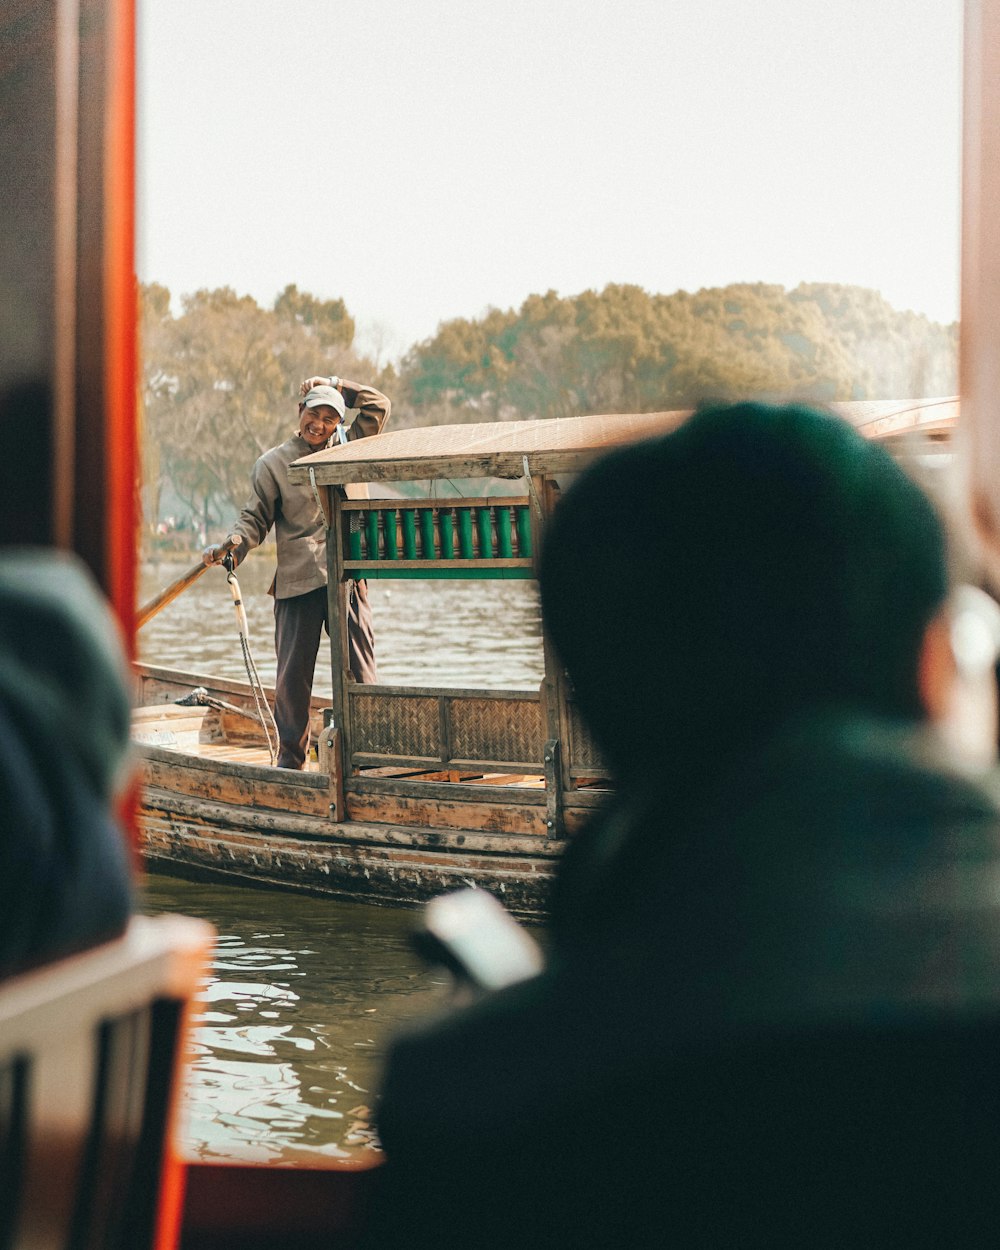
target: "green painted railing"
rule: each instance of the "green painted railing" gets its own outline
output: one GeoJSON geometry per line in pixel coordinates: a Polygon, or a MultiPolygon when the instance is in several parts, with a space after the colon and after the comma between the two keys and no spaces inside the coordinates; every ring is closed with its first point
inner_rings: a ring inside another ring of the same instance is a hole
{"type": "Polygon", "coordinates": [[[534,577],[530,501],[524,498],[411,501],[347,501],[342,504],[344,569],[353,576],[369,578],[529,578],[534,577]]]}

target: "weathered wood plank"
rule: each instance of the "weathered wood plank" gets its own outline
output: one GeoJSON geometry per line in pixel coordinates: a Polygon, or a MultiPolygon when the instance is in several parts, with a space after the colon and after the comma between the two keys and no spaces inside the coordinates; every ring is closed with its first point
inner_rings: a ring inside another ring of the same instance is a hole
{"type": "Polygon", "coordinates": [[[212,726],[211,720],[207,723],[205,717],[187,717],[162,720],[147,719],[143,721],[133,723],[132,731],[134,736],[139,737],[143,734],[158,730],[171,733],[179,737],[186,735],[196,742],[203,730],[210,731],[212,726]]]}
{"type": "Polygon", "coordinates": [[[148,786],[142,793],[142,810],[148,813],[158,813],[163,820],[176,818],[188,825],[201,828],[207,837],[212,830],[227,831],[253,841],[282,837],[319,841],[332,845],[355,843],[483,853],[499,857],[528,855],[555,858],[563,851],[561,842],[527,833],[498,833],[485,830],[439,827],[410,826],[402,823],[349,821],[338,823],[327,817],[269,809],[249,809],[231,803],[207,801],[194,796],[177,794],[158,786],[148,786]]]}
{"type": "Polygon", "coordinates": [[[330,810],[332,818],[339,822],[346,818],[346,805],[344,787],[343,731],[331,722],[324,730],[319,740],[319,762],[321,771],[325,771],[329,777],[330,800],[330,810]]]}
{"type": "Polygon", "coordinates": [[[427,781],[458,781],[474,775],[470,774],[459,775],[450,770],[442,770],[438,768],[432,768],[408,767],[395,764],[386,766],[366,767],[360,775],[369,778],[408,779],[427,781]]]}
{"type": "Polygon", "coordinates": [[[613,795],[613,791],[606,789],[596,789],[590,790],[576,789],[564,792],[564,807],[572,806],[581,809],[597,809],[607,804],[613,795]]]}
{"type": "Polygon", "coordinates": [[[606,800],[586,807],[575,805],[575,795],[574,798],[574,806],[565,805],[563,809],[563,828],[566,839],[571,839],[587,827],[594,818],[595,811],[605,804],[606,800]]]}
{"type": "MultiPolygon", "coordinates": [[[[206,674],[191,673],[166,667],[136,663],[133,667],[137,694],[136,703],[142,705],[155,704],[168,704],[198,688],[204,688],[209,695],[252,710],[254,705],[253,696],[248,683],[206,674]]],[[[321,712],[325,702],[320,696],[314,696],[311,700],[312,713],[321,712]]],[[[273,701],[274,693],[273,687],[265,686],[264,691],[269,700],[273,701]]]]}
{"type": "Polygon", "coordinates": [[[153,706],[137,707],[132,710],[132,722],[139,722],[151,720],[160,720],[170,722],[190,720],[200,722],[214,710],[203,706],[195,706],[179,705],[175,703],[166,703],[153,706]]]}
{"type": "Polygon", "coordinates": [[[443,891],[472,883],[497,895],[513,913],[535,919],[545,911],[554,862],[552,855],[500,856],[446,848],[438,852],[419,845],[411,850],[402,844],[379,844],[325,840],[321,842],[287,838],[276,834],[266,838],[245,835],[236,830],[206,829],[203,824],[180,817],[140,812],[140,827],[147,863],[177,871],[178,856],[183,853],[185,871],[230,880],[256,882],[316,894],[407,904],[421,903],[443,891]]]}
{"type": "Polygon", "coordinates": [[[542,838],[549,837],[543,806],[539,803],[529,804],[508,802],[510,792],[504,791],[499,802],[438,799],[418,794],[408,797],[403,795],[359,793],[351,786],[345,786],[348,818],[356,821],[424,826],[430,829],[476,830],[507,834],[513,833],[534,834],[542,838]]]}
{"type": "MultiPolygon", "coordinates": [[[[132,740],[139,743],[158,743],[183,750],[190,748],[193,754],[197,754],[202,745],[213,745],[208,735],[203,736],[203,725],[186,722],[179,725],[162,725],[155,723],[137,726],[132,731],[132,740]]],[[[224,745],[219,738],[214,745],[224,745]]]]}
{"type": "Polygon", "coordinates": [[[383,695],[411,697],[437,698],[441,697],[456,701],[467,700],[490,700],[538,703],[540,699],[539,690],[528,688],[465,688],[433,687],[354,683],[350,691],[352,698],[383,695]]]}
{"type": "Polygon", "coordinates": [[[533,774],[537,774],[540,770],[540,761],[536,759],[507,761],[484,759],[465,759],[456,756],[448,761],[451,767],[460,771],[470,771],[477,769],[487,772],[533,774]]]}
{"type": "Polygon", "coordinates": [[[563,831],[562,817],[563,793],[561,755],[561,745],[559,739],[550,739],[545,743],[544,753],[546,805],[546,824],[551,836],[560,836],[563,831]]]}
{"type": "Polygon", "coordinates": [[[378,511],[388,509],[421,511],[451,509],[457,507],[498,507],[513,508],[527,506],[530,500],[527,495],[495,495],[489,496],[444,498],[392,499],[346,500],[343,505],[343,511],[378,511]]]}
{"type": "Polygon", "coordinates": [[[132,739],[137,742],[153,744],[197,753],[203,745],[222,743],[223,737],[218,711],[205,707],[168,704],[149,709],[145,708],[134,709],[132,715],[132,739]]]}
{"type": "Polygon", "coordinates": [[[266,740],[263,729],[258,721],[224,711],[220,714],[220,725],[223,738],[226,742],[243,748],[252,747],[261,747],[266,751],[266,740]]]}
{"type": "Polygon", "coordinates": [[[487,774],[476,777],[465,774],[454,775],[456,784],[461,779],[466,784],[481,786],[486,785],[514,788],[528,788],[539,789],[544,788],[545,783],[544,778],[538,775],[518,774],[507,776],[500,774],[487,774]]]}
{"type": "Polygon", "coordinates": [[[397,755],[389,753],[355,752],[351,761],[355,768],[369,768],[408,765],[417,770],[425,766],[429,767],[448,765],[450,771],[481,773],[487,771],[519,774],[537,772],[540,761],[533,760],[507,761],[440,758],[435,756],[397,755]]]}
{"type": "Polygon", "coordinates": [[[322,774],[254,767],[221,759],[206,760],[152,747],[140,747],[141,769],[144,784],[163,787],[177,792],[208,800],[327,816],[329,811],[327,778],[322,774]]]}
{"type": "Polygon", "coordinates": [[[534,787],[510,787],[503,784],[496,786],[496,794],[484,794],[490,783],[483,780],[484,774],[479,772],[476,778],[460,774],[461,781],[412,780],[406,777],[393,778],[387,777],[370,778],[366,773],[345,778],[345,788],[350,794],[372,796],[397,795],[458,801],[465,799],[479,802],[485,799],[510,804],[544,805],[544,796],[534,787]],[[474,789],[462,790],[468,786],[479,787],[474,789]]]}

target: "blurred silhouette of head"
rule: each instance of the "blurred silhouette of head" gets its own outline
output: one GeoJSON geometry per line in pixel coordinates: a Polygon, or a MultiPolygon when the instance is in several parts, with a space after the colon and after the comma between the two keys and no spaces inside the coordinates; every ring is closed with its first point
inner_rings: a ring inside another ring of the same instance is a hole
{"type": "MultiPolygon", "coordinates": [[[[132,772],[129,751],[131,681],[117,624],[101,591],[82,561],[67,553],[32,547],[0,548],[0,713],[7,712],[26,740],[51,757],[56,740],[62,757],[69,757],[90,789],[104,801],[111,801],[132,772]]],[[[50,762],[49,776],[57,770],[50,762]]]]}
{"type": "Polygon", "coordinates": [[[885,451],[831,414],[806,407],[747,404],[701,410],[674,433],[613,451],[581,475],[557,506],[543,543],[539,574],[544,625],[571,678],[580,708],[607,762],[621,781],[655,768],[664,786],[677,790],[713,774],[798,714],[837,708],[914,721],[923,717],[917,671],[923,636],[948,592],[945,535],[933,505],[885,451]]]}

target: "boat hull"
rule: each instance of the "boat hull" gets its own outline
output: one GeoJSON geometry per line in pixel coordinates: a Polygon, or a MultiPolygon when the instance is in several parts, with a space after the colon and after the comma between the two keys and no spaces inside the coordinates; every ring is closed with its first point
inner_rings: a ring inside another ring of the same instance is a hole
{"type": "MultiPolygon", "coordinates": [[[[250,723],[212,706],[182,706],[175,702],[206,682],[201,677],[140,668],[140,701],[133,730],[142,773],[137,824],[146,865],[152,870],[389,905],[415,906],[446,890],[472,886],[492,891],[513,914],[531,919],[545,916],[551,879],[564,842],[546,835],[544,796],[535,790],[505,790],[495,785],[469,786],[466,801],[440,799],[441,788],[381,777],[348,795],[344,820],[334,819],[339,804],[329,776],[314,767],[300,772],[270,767],[250,723]]],[[[229,708],[247,706],[250,695],[239,683],[216,682],[206,693],[229,708]]]]}
{"type": "Polygon", "coordinates": [[[256,886],[296,891],[388,905],[415,906],[446,890],[473,886],[493,892],[514,915],[543,918],[558,848],[551,848],[548,854],[529,853],[501,836],[344,822],[337,824],[317,818],[303,818],[296,822],[226,804],[193,801],[168,790],[147,786],[139,808],[138,823],[145,861],[150,870],[228,880],[256,886]]]}

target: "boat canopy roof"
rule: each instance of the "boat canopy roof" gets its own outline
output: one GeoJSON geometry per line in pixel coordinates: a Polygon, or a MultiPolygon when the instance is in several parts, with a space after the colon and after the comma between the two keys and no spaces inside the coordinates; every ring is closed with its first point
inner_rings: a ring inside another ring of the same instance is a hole
{"type": "Polygon", "coordinates": [[[864,401],[831,404],[831,408],[849,420],[864,436],[881,441],[912,438],[938,440],[947,439],[955,429],[958,420],[959,402],[957,397],[914,399],[891,401],[864,401]]]}
{"type": "MultiPolygon", "coordinates": [[[[290,481],[306,483],[312,479],[319,485],[343,485],[365,482],[391,482],[449,477],[517,479],[526,474],[577,472],[605,449],[672,431],[690,415],[690,409],[640,414],[610,414],[509,422],[440,425],[389,431],[313,453],[292,463],[289,473],[290,481]]],[[[958,400],[938,399],[843,403],[830,405],[868,437],[888,440],[909,436],[945,438],[957,419],[958,400]]]]}
{"type": "Polygon", "coordinates": [[[291,481],[308,480],[308,468],[314,468],[317,484],[344,484],[369,481],[399,481],[452,476],[519,479],[525,475],[525,457],[531,473],[574,471],[606,448],[667,432],[679,426],[689,414],[685,411],[638,414],[614,414],[486,423],[441,425],[390,431],[305,456],[290,467],[291,481]]]}

